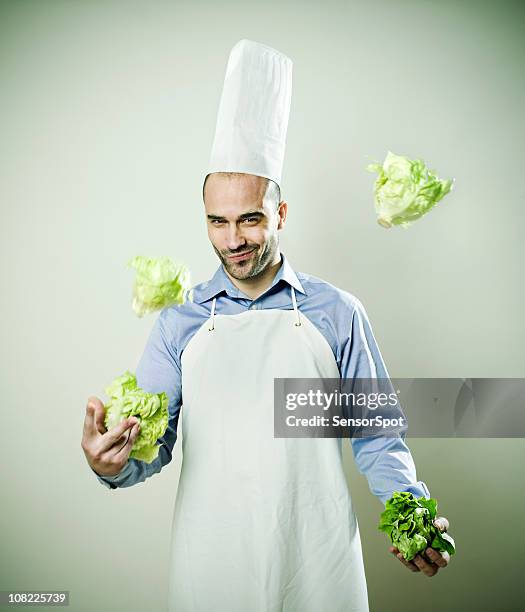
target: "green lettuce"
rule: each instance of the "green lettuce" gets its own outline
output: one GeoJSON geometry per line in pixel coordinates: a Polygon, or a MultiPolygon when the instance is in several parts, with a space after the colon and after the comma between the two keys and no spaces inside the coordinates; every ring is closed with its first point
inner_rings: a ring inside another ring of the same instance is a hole
{"type": "Polygon", "coordinates": [[[453,538],[446,533],[442,533],[433,523],[437,513],[437,502],[434,498],[427,499],[423,497],[417,498],[410,492],[394,492],[391,498],[386,502],[385,509],[381,515],[378,529],[388,534],[393,545],[398,548],[406,560],[412,560],[417,554],[422,552],[428,547],[447,552],[451,555],[455,553],[455,544],[453,538]]]}
{"type": "Polygon", "coordinates": [[[148,313],[159,310],[170,305],[183,303],[187,298],[191,300],[192,296],[190,290],[190,273],[184,264],[175,264],[169,257],[149,258],[141,256],[136,256],[128,262],[127,266],[136,269],[136,276],[133,291],[133,298],[132,307],[136,315],[141,317],[148,313]]]}
{"type": "Polygon", "coordinates": [[[454,179],[440,180],[420,159],[412,160],[404,156],[394,154],[389,151],[383,164],[375,163],[367,165],[367,170],[378,173],[375,183],[374,190],[375,209],[378,216],[378,223],[387,229],[397,224],[406,228],[419,218],[430,211],[452,188],[454,179]]]}
{"type": "Polygon", "coordinates": [[[157,440],[164,435],[168,425],[168,398],[165,392],[155,394],[147,392],[138,387],[135,375],[129,371],[114,379],[106,389],[106,394],[111,398],[105,406],[105,425],[108,430],[127,418],[133,416],[139,419],[140,425],[140,432],[132,447],[129,457],[150,463],[158,456],[160,446],[156,444],[157,440]]]}

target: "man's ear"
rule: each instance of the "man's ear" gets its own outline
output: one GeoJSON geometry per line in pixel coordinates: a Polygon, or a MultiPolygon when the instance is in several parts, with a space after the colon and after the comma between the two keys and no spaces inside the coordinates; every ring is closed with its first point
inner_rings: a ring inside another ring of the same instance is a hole
{"type": "Polygon", "coordinates": [[[288,205],[286,201],[282,200],[279,205],[279,207],[277,211],[278,217],[278,224],[277,228],[278,230],[283,228],[284,227],[287,215],[287,211],[288,205]]]}

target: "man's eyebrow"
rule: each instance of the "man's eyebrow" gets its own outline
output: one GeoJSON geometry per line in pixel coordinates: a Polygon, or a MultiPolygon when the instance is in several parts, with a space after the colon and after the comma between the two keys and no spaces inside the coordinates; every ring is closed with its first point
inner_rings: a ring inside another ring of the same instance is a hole
{"type": "MultiPolygon", "coordinates": [[[[259,210],[252,210],[254,211],[249,211],[244,213],[240,215],[237,219],[240,220],[250,217],[254,217],[255,216],[260,218],[266,216],[265,213],[259,210]]],[[[211,220],[225,220],[225,217],[220,216],[211,214],[207,214],[207,218],[211,220]]]]}
{"type": "Polygon", "coordinates": [[[264,217],[266,216],[264,212],[260,210],[252,210],[254,211],[249,211],[242,214],[237,218],[239,219],[243,219],[247,217],[251,217],[255,216],[260,217],[264,217]]]}

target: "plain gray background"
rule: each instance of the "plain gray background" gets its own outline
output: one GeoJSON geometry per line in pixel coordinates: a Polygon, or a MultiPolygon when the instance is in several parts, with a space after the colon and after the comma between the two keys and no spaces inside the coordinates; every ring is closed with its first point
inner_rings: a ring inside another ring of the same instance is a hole
{"type": "MultiPolygon", "coordinates": [[[[135,487],[110,492],[95,480],[79,447],[87,396],[105,397],[102,389],[117,375],[135,368],[156,315],[137,320],[131,309],[132,271],[125,268],[130,257],[168,255],[189,265],[194,283],[209,279],[219,264],[206,236],[201,190],[211,148],[228,51],[243,37],[276,47],[294,60],[293,93],[281,192],[290,205],[286,229],[280,234],[282,249],[295,269],[317,275],[354,294],[363,302],[391,377],[519,377],[525,375],[523,309],[523,161],[524,157],[523,6],[518,2],[385,1],[265,2],[3,1],[0,5],[0,194],[2,209],[2,497],[2,542],[1,589],[70,589],[72,610],[164,610],[168,575],[168,542],[180,463],[180,448],[162,473],[135,487]],[[375,221],[372,191],[375,176],[364,169],[371,160],[382,161],[387,151],[424,159],[443,178],[455,178],[454,191],[411,228],[382,229],[375,221]]],[[[345,451],[349,482],[359,518],[372,611],[453,610],[517,610],[524,597],[521,550],[524,440],[408,440],[419,472],[449,522],[459,550],[449,566],[432,579],[408,572],[388,551],[388,540],[376,527],[382,507],[354,466],[349,444],[345,451]]]]}

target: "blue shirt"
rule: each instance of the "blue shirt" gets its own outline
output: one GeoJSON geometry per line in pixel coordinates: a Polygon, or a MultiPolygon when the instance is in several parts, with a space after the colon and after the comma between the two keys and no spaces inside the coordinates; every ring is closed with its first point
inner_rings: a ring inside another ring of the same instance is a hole
{"type": "MultiPolygon", "coordinates": [[[[181,355],[191,338],[211,315],[211,301],[216,296],[216,314],[238,314],[250,309],[292,309],[290,286],[295,288],[298,308],[318,329],[331,347],[342,378],[390,378],[362,303],[353,295],[323,280],[304,273],[295,273],[285,256],[281,252],[281,264],[270,287],[254,301],[233,285],[221,264],[210,281],[193,286],[193,300],[163,309],[158,315],[135,373],[138,386],[151,393],[167,392],[169,400],[169,424],[164,436],[160,440],[159,456],[150,464],[131,458],[118,475],[107,477],[97,476],[98,480],[107,488],[128,487],[138,483],[158,472],[171,461],[182,400],[181,391],[181,355]]],[[[430,494],[425,482],[417,481],[414,463],[403,432],[399,437],[376,436],[350,439],[358,470],[366,476],[371,492],[385,504],[394,491],[410,491],[416,496],[429,498],[430,494]]]]}

